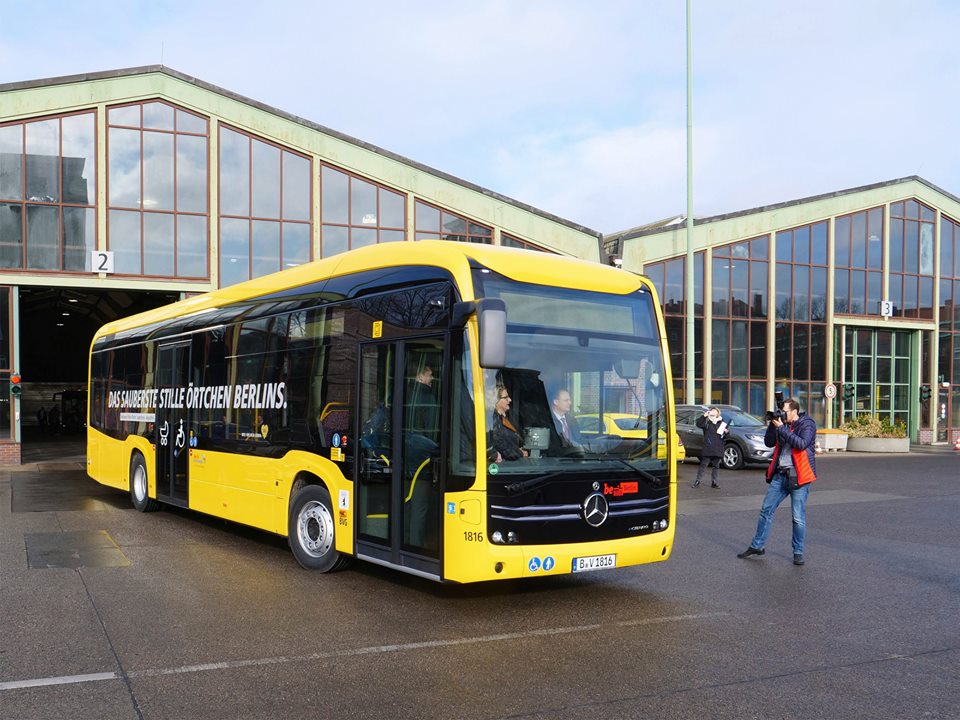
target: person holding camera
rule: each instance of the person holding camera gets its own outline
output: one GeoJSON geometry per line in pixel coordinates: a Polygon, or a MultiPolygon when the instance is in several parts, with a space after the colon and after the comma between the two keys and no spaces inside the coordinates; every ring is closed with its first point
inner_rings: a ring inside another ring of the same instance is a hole
{"type": "Polygon", "coordinates": [[[766,482],[770,485],[763,501],[756,533],[749,547],[736,557],[743,559],[763,555],[776,509],[787,496],[791,497],[793,563],[798,566],[804,565],[804,550],[806,519],[805,507],[811,484],[817,479],[815,465],[816,422],[808,415],[800,412],[799,402],[793,398],[783,402],[782,412],[773,412],[765,436],[765,445],[776,448],[766,475],[766,482]]]}
{"type": "Polygon", "coordinates": [[[723,421],[719,410],[715,406],[705,410],[702,416],[696,419],[696,426],[703,431],[703,445],[696,479],[692,482],[692,487],[698,487],[707,466],[711,466],[711,487],[719,490],[718,477],[719,464],[724,450],[723,438],[729,432],[726,425],[723,421]]]}

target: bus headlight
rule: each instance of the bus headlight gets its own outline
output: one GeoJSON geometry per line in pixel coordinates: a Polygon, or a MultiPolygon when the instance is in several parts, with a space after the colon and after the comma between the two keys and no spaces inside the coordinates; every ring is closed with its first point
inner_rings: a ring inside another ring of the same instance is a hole
{"type": "Polygon", "coordinates": [[[507,537],[508,543],[515,544],[519,543],[519,538],[516,532],[512,531],[509,531],[507,537]]]}
{"type": "Polygon", "coordinates": [[[501,531],[497,530],[492,533],[491,538],[492,542],[499,544],[503,544],[503,536],[501,531]]]}

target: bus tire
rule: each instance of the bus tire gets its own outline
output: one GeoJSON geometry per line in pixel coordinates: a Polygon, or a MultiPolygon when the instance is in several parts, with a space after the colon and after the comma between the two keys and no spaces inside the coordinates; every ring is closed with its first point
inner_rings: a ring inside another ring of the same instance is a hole
{"type": "Polygon", "coordinates": [[[304,568],[324,572],[339,570],[348,564],[348,559],[335,549],[335,521],[330,496],[326,488],[318,485],[306,485],[296,492],[291,502],[288,520],[288,540],[292,551],[298,563],[304,568]]]}
{"type": "Polygon", "coordinates": [[[148,477],[146,465],[143,456],[137,451],[131,459],[130,472],[130,490],[131,500],[134,508],[141,512],[152,512],[158,510],[160,505],[156,500],[149,497],[148,492],[148,477]]]}

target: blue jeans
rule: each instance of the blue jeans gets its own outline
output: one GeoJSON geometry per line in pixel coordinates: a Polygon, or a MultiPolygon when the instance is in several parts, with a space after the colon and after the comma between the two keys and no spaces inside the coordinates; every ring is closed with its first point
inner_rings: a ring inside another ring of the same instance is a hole
{"type": "Polygon", "coordinates": [[[792,522],[792,544],[794,554],[802,555],[804,550],[806,515],[805,507],[809,491],[809,484],[802,486],[798,489],[791,492],[786,487],[787,478],[785,474],[778,471],[774,474],[763,502],[758,522],[756,534],[751,543],[751,547],[758,549],[764,549],[770,530],[774,514],[778,506],[787,496],[791,496],[792,522]]]}

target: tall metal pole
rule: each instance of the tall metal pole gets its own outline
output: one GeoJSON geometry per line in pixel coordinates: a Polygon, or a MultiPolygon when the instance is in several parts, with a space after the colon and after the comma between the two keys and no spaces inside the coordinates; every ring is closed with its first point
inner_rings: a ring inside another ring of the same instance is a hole
{"type": "Polygon", "coordinates": [[[692,105],[692,41],[691,18],[691,0],[686,0],[686,77],[687,111],[686,115],[687,129],[686,145],[687,167],[686,251],[685,270],[685,386],[685,402],[692,405],[695,401],[694,320],[694,304],[695,300],[694,289],[693,216],[693,136],[692,105]]]}

